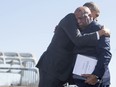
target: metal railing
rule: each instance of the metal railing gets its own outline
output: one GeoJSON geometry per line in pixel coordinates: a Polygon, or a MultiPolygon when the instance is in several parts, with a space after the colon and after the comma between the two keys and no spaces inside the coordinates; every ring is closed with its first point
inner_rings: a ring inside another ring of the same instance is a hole
{"type": "Polygon", "coordinates": [[[30,53],[23,53],[7,52],[0,52],[0,87],[38,87],[39,79],[39,72],[37,68],[35,66],[35,59],[34,59],[32,54],[30,53]]]}

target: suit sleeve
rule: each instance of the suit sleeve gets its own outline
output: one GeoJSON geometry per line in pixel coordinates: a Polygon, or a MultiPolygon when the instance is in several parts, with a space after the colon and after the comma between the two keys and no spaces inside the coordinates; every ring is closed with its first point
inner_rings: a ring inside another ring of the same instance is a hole
{"type": "Polygon", "coordinates": [[[98,61],[94,71],[93,70],[93,74],[99,76],[97,77],[102,78],[104,74],[105,70],[107,67],[111,59],[112,55],[110,52],[110,38],[108,37],[102,36],[99,41],[97,51],[98,59],[97,57],[98,61]]]}
{"type": "Polygon", "coordinates": [[[59,25],[65,32],[70,39],[75,45],[80,46],[96,46],[96,45],[98,42],[97,37],[97,33],[96,32],[90,33],[83,35],[81,35],[80,31],[79,31],[77,22],[75,17],[74,14],[69,14],[61,20],[59,24],[59,25]]]}

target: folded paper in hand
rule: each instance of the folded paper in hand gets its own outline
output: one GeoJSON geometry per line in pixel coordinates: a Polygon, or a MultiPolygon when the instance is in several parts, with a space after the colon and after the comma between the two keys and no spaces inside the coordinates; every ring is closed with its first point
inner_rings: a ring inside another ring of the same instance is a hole
{"type": "Polygon", "coordinates": [[[95,57],[91,57],[79,54],[78,53],[75,64],[73,71],[73,74],[78,75],[82,76],[80,75],[84,74],[91,74],[94,70],[97,63],[97,61],[95,57]]]}

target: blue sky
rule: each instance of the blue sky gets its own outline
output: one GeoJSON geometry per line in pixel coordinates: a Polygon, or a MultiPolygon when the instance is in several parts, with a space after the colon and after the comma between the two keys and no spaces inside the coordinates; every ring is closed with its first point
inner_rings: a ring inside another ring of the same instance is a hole
{"type": "MultiPolygon", "coordinates": [[[[1,39],[0,46],[0,51],[5,52],[29,52],[33,53],[36,57],[37,61],[41,55],[46,49],[50,42],[53,35],[54,29],[55,27],[62,18],[69,13],[72,13],[77,7],[82,5],[86,2],[91,1],[89,0],[57,0],[59,1],[51,0],[0,0],[0,41],[1,39]]],[[[116,35],[115,36],[116,29],[114,29],[115,27],[116,11],[115,10],[116,6],[114,2],[114,0],[107,0],[103,1],[99,0],[94,0],[95,3],[100,7],[101,13],[99,19],[99,23],[103,24],[111,30],[111,51],[113,55],[109,67],[110,67],[111,75],[111,87],[115,87],[116,85],[116,72],[115,68],[116,54],[116,43],[115,39],[116,35]]]]}

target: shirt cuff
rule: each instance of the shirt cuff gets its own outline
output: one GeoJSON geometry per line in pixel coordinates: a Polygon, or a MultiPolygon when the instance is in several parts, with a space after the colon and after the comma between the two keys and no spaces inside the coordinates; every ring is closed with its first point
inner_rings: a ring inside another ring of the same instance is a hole
{"type": "Polygon", "coordinates": [[[98,31],[96,32],[97,36],[97,40],[101,39],[100,38],[98,31]]]}

